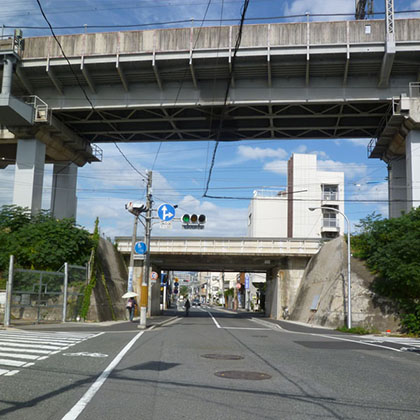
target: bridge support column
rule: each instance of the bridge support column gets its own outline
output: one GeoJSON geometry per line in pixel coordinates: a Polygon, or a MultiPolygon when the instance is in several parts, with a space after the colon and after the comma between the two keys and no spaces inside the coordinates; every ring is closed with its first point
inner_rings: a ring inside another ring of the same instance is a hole
{"type": "Polygon", "coordinates": [[[265,316],[275,319],[280,319],[282,312],[281,303],[282,299],[281,292],[281,283],[284,278],[284,272],[277,267],[266,273],[266,281],[265,308],[265,316]]]}
{"type": "Polygon", "coordinates": [[[419,189],[420,181],[420,130],[412,130],[407,134],[406,141],[406,156],[407,198],[407,211],[415,207],[420,206],[420,187],[419,189]]]}
{"type": "Polygon", "coordinates": [[[19,139],[17,147],[14,184],[13,200],[13,204],[23,207],[29,207],[33,215],[41,209],[45,158],[45,144],[35,139],[19,139]]]}
{"type": "Polygon", "coordinates": [[[66,218],[76,218],[77,206],[76,188],[77,186],[77,165],[70,162],[65,162],[63,163],[55,163],[53,169],[52,189],[51,196],[51,212],[54,217],[59,219],[66,218]]]}
{"type": "Polygon", "coordinates": [[[402,158],[397,158],[399,159],[391,160],[388,164],[388,182],[389,204],[389,218],[393,218],[401,216],[401,214],[407,210],[407,195],[406,160],[402,158]]]}
{"type": "Polygon", "coordinates": [[[266,309],[266,316],[276,319],[282,319],[284,308],[288,309],[289,315],[293,310],[297,295],[298,290],[301,284],[306,266],[309,260],[301,257],[288,257],[285,262],[281,267],[276,267],[267,273],[266,299],[265,303],[266,309]]]}

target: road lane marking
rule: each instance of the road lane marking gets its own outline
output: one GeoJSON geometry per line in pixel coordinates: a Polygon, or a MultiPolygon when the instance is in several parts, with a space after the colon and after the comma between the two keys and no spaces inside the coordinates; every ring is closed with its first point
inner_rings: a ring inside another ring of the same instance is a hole
{"type": "Polygon", "coordinates": [[[90,387],[82,397],[73,407],[61,420],[73,420],[77,418],[86,407],[105,382],[108,377],[114,369],[120,362],[125,355],[142,335],[143,335],[145,331],[141,331],[127,344],[108,366],[102,373],[98,378],[90,387]]]}
{"type": "Polygon", "coordinates": [[[101,358],[105,358],[109,356],[106,354],[99,353],[81,352],[77,352],[75,353],[63,353],[63,356],[72,356],[79,357],[77,356],[86,357],[101,358]]]}
{"type": "Polygon", "coordinates": [[[51,354],[55,353],[48,350],[30,349],[26,349],[10,347],[4,347],[0,345],[0,351],[2,352],[4,351],[24,353],[31,353],[36,354],[34,353],[41,354],[51,354]]]}
{"type": "Polygon", "coordinates": [[[217,327],[217,328],[221,328],[221,326],[220,325],[211,313],[210,311],[207,311],[210,316],[217,327]]]}
{"type": "Polygon", "coordinates": [[[371,346],[381,348],[398,352],[402,352],[400,351],[402,350],[377,344],[372,344],[367,342],[349,339],[347,339],[335,336],[318,334],[312,334],[314,333],[310,334],[314,336],[328,338],[338,340],[351,342],[361,344],[363,344],[367,346],[371,346]]]}
{"type": "Polygon", "coordinates": [[[220,328],[227,329],[234,330],[232,329],[239,330],[261,330],[268,331],[269,329],[270,328],[254,327],[222,327],[220,328]]]}
{"type": "Polygon", "coordinates": [[[103,334],[103,332],[83,333],[43,332],[9,331],[0,331],[0,376],[12,376],[19,372],[19,370],[12,370],[3,368],[9,366],[24,368],[29,367],[34,365],[33,361],[39,361],[47,359],[51,355],[56,354],[86,340],[96,337],[103,334]]]}
{"type": "Polygon", "coordinates": [[[276,324],[266,321],[255,318],[251,318],[251,322],[252,321],[256,323],[260,323],[258,324],[264,325],[269,328],[273,330],[279,331],[277,330],[283,330],[283,329],[280,325],[276,324]]]}
{"type": "Polygon", "coordinates": [[[21,367],[22,366],[26,364],[27,362],[24,361],[24,362],[13,360],[4,359],[0,359],[0,365],[9,366],[21,367]]]}
{"type": "Polygon", "coordinates": [[[35,360],[39,358],[41,356],[37,355],[23,354],[10,353],[4,352],[0,352],[0,356],[2,357],[15,358],[22,359],[35,360]]]}

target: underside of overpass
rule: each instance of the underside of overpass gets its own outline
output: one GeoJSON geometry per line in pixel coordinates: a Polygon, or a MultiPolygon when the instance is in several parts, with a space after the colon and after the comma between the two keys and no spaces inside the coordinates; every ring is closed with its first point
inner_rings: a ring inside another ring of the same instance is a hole
{"type": "MultiPolygon", "coordinates": [[[[0,43],[3,60],[2,92],[0,96],[0,167],[16,164],[14,203],[38,211],[43,181],[34,173],[43,173],[45,163],[56,164],[51,207],[57,217],[72,217],[65,211],[75,208],[75,185],[67,185],[65,176],[60,176],[64,165],[75,178],[78,166],[101,160],[101,150],[93,143],[170,141],[271,139],[372,138],[379,141],[371,147],[371,156],[389,162],[389,149],[398,143],[407,161],[404,165],[395,164],[393,180],[401,179],[400,172],[405,172],[403,200],[405,211],[419,201],[420,194],[410,192],[420,176],[412,171],[419,121],[415,112],[407,112],[397,119],[399,100],[408,95],[415,101],[408,86],[420,79],[420,19],[394,19],[393,2],[388,0],[384,20],[367,20],[245,25],[239,50],[234,54],[239,26],[191,28],[66,35],[57,38],[66,55],[53,37],[22,38],[18,31],[13,39],[0,43]],[[224,99],[228,81],[232,81],[226,103],[224,99]],[[62,201],[73,203],[57,212],[62,201]],[[18,185],[28,185],[25,191],[19,192],[18,185]],[[406,145],[405,140],[411,131],[415,132],[406,145]]],[[[389,186],[392,191],[401,191],[401,182],[397,186],[389,186]]],[[[391,209],[390,214],[400,213],[400,207],[391,209]]]]}

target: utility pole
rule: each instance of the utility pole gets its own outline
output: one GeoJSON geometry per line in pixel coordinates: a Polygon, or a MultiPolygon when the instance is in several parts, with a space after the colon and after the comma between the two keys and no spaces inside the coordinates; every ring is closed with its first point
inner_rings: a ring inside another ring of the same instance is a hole
{"type": "Polygon", "coordinates": [[[149,297],[151,298],[151,294],[149,289],[150,275],[150,246],[152,219],[152,207],[153,203],[152,196],[152,171],[147,171],[146,205],[147,209],[145,219],[145,237],[146,249],[144,262],[141,288],[140,309],[140,314],[139,329],[146,329],[146,324],[147,308],[150,312],[151,300],[149,297]]]}
{"type": "Polygon", "coordinates": [[[128,281],[127,292],[132,292],[133,290],[133,284],[134,262],[134,253],[137,234],[138,220],[138,214],[134,215],[134,220],[132,237],[131,246],[130,256],[128,277],[128,281]]]}

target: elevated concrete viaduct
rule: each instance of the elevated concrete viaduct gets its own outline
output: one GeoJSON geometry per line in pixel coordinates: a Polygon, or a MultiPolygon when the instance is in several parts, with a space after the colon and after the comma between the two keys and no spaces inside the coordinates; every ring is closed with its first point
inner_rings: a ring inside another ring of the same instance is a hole
{"type": "Polygon", "coordinates": [[[420,75],[420,19],[394,19],[393,0],[387,0],[385,20],[367,20],[245,25],[234,71],[230,74],[238,26],[189,28],[69,35],[57,37],[67,57],[65,58],[53,37],[23,38],[18,30],[12,39],[2,41],[3,77],[0,107],[0,156],[2,165],[16,164],[14,203],[27,205],[34,211],[38,210],[44,163],[54,163],[57,167],[51,207],[57,216],[72,215],[75,197],[75,182],[66,185],[65,180],[77,176],[77,167],[102,159],[94,143],[207,140],[216,138],[222,112],[224,123],[219,139],[223,141],[254,139],[375,138],[371,156],[385,160],[390,168],[390,215],[396,215],[409,202],[409,206],[417,204],[420,192],[410,192],[418,182],[416,144],[419,138],[416,112],[396,111],[403,98],[410,98],[410,111],[417,107],[419,91],[409,89],[410,83],[418,82],[420,75]],[[226,108],[222,107],[228,78],[232,80],[226,108]],[[58,202],[69,202],[68,207],[58,211],[58,202]]]}

